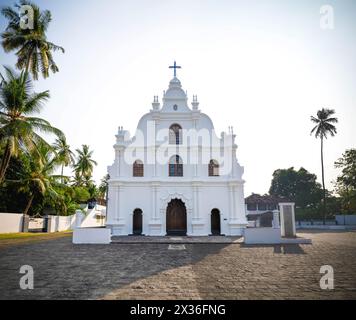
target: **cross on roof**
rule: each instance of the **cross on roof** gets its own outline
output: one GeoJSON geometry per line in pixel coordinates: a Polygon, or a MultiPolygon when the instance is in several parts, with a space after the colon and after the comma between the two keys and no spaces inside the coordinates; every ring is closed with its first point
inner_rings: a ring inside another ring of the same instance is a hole
{"type": "Polygon", "coordinates": [[[176,63],[176,61],[174,61],[174,65],[173,66],[169,66],[170,69],[174,69],[174,77],[176,77],[176,69],[180,69],[181,67],[182,66],[177,66],[176,63]]]}

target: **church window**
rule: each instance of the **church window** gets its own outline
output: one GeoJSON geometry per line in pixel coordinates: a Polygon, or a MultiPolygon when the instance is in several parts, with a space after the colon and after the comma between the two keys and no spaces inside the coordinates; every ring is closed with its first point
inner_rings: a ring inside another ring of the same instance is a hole
{"type": "Polygon", "coordinates": [[[144,175],[144,166],[142,161],[140,160],[136,160],[133,165],[133,176],[136,177],[143,177],[144,175]]]}
{"type": "Polygon", "coordinates": [[[181,126],[177,124],[174,124],[170,127],[169,132],[169,144],[175,144],[177,145],[182,143],[181,138],[182,130],[181,126]]]}
{"type": "Polygon", "coordinates": [[[172,156],[169,162],[169,176],[179,176],[179,177],[183,176],[183,163],[181,158],[177,155],[173,156],[172,156]]]}
{"type": "Polygon", "coordinates": [[[178,109],[178,105],[175,104],[173,107],[173,108],[176,112],[178,109]]]}
{"type": "Polygon", "coordinates": [[[219,176],[219,163],[215,160],[211,160],[209,164],[209,176],[219,176]]]}

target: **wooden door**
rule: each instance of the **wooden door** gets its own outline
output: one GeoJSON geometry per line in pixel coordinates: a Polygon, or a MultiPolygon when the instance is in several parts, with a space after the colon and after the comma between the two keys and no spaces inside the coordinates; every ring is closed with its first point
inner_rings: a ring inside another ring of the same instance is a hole
{"type": "Polygon", "coordinates": [[[136,235],[141,235],[142,233],[142,210],[138,209],[137,208],[134,212],[133,217],[133,234],[136,235]]]}
{"type": "Polygon", "coordinates": [[[187,229],[187,224],[186,209],[185,205],[182,201],[178,199],[174,199],[168,204],[166,216],[166,227],[167,235],[186,235],[187,229]]]}
{"type": "Polygon", "coordinates": [[[212,235],[220,235],[221,233],[220,218],[220,214],[219,210],[215,209],[213,209],[211,215],[211,231],[212,235]]]}

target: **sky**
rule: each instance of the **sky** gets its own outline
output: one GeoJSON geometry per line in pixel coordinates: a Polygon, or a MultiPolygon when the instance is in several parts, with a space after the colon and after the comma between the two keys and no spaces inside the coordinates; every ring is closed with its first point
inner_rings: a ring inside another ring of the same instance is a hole
{"type": "MultiPolygon", "coordinates": [[[[334,163],[345,150],[356,146],[356,0],[321,1],[315,0],[179,0],[80,0],[72,1],[36,0],[37,5],[52,12],[53,19],[48,31],[48,39],[66,49],[65,54],[56,53],[54,57],[61,71],[45,80],[41,79],[35,83],[35,92],[50,90],[51,98],[40,115],[63,131],[73,150],[88,143],[98,164],[94,171],[94,180],[99,181],[113,161],[115,136],[119,125],[133,133],[141,116],[150,110],[154,95],[162,95],[172,77],[172,71],[167,68],[175,59],[182,68],[177,74],[190,99],[197,93],[201,111],[209,115],[213,121],[216,132],[226,131],[233,125],[236,136],[238,162],[245,168],[245,194],[268,192],[274,170],[281,168],[305,168],[318,176],[321,182],[320,141],[309,135],[312,128],[310,117],[323,107],[335,109],[339,120],[337,136],[326,141],[325,150],[325,171],[327,187],[331,189],[339,171],[334,168],[334,163]],[[325,16],[319,12],[323,5],[331,5],[334,16],[333,29],[322,28],[320,22],[325,16]]],[[[0,65],[14,65],[16,60],[14,53],[6,53],[0,48],[0,65]]],[[[14,1],[0,0],[1,6],[14,4],[14,1]]],[[[1,16],[0,29],[4,30],[7,21],[1,16]]]]}

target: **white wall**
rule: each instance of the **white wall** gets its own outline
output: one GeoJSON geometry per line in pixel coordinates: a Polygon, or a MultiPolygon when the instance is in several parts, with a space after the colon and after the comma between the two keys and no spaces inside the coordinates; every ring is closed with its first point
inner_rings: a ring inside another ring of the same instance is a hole
{"type": "MultiPolygon", "coordinates": [[[[69,216],[48,216],[51,220],[51,228],[50,232],[58,232],[62,231],[71,230],[75,228],[76,224],[76,214],[69,216]]],[[[92,227],[97,227],[105,225],[105,219],[100,220],[96,219],[96,213],[102,213],[103,209],[105,212],[106,206],[96,205],[97,206],[93,209],[88,210],[82,221],[81,227],[85,228],[92,227]]]]}
{"type": "Polygon", "coordinates": [[[336,214],[335,219],[339,225],[344,225],[342,224],[351,225],[356,225],[356,215],[337,215],[336,214]]]}
{"type": "Polygon", "coordinates": [[[51,227],[50,232],[57,232],[69,230],[73,229],[75,225],[75,222],[76,216],[74,215],[70,216],[48,216],[51,220],[51,227]]]}
{"type": "Polygon", "coordinates": [[[281,243],[281,230],[278,228],[246,228],[244,231],[244,239],[246,244],[276,244],[281,243]]]}
{"type": "Polygon", "coordinates": [[[21,232],[22,230],[22,220],[23,214],[7,213],[0,213],[0,233],[14,233],[21,232]]]}

